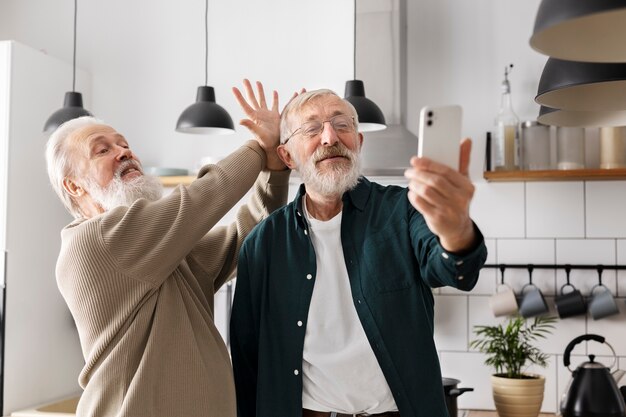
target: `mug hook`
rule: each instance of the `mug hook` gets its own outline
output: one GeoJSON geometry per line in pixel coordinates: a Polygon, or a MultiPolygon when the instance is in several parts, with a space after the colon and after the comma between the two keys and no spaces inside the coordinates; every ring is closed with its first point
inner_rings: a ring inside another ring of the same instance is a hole
{"type": "Polygon", "coordinates": [[[567,264],[566,266],[565,264],[566,280],[566,285],[571,285],[570,282],[570,281],[571,265],[567,264]]]}
{"type": "Polygon", "coordinates": [[[602,279],[603,267],[602,265],[598,265],[597,268],[599,282],[599,286],[602,286],[602,279]]]}
{"type": "Polygon", "coordinates": [[[527,267],[527,268],[529,275],[529,284],[532,285],[533,285],[532,278],[532,274],[534,269],[534,265],[530,264],[527,267]]]}
{"type": "Polygon", "coordinates": [[[506,267],[502,265],[501,264],[499,268],[501,272],[501,285],[504,285],[504,274],[506,267]]]}

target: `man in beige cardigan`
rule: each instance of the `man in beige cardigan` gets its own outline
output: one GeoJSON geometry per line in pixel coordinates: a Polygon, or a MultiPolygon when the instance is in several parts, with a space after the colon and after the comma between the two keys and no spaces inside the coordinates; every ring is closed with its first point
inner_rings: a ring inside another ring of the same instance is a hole
{"type": "Polygon", "coordinates": [[[84,391],[78,406],[77,416],[188,417],[236,417],[235,394],[229,354],[213,322],[213,295],[234,272],[241,243],[255,225],[286,201],[289,172],[275,154],[279,138],[279,114],[276,92],[272,109],[266,105],[262,85],[258,84],[258,101],[247,79],[244,84],[248,102],[236,88],[235,95],[249,118],[241,122],[256,136],[217,164],[204,166],[190,186],[180,186],[169,195],[161,198],[158,180],[144,175],[140,164],[124,137],[114,129],[93,118],[80,118],[65,123],[50,137],[46,154],[50,179],[58,195],[76,219],[62,231],[62,245],[57,265],[57,282],[76,322],[85,362],[78,380],[84,391]],[[236,221],[227,226],[216,227],[217,223],[252,187],[254,191],[249,203],[239,209],[236,221]]]}

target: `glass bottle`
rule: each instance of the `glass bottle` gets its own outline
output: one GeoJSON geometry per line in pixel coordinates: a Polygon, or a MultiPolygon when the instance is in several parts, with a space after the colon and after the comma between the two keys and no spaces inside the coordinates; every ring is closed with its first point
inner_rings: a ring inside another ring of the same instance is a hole
{"type": "Polygon", "coordinates": [[[504,69],[504,79],[501,86],[502,90],[501,104],[500,109],[495,121],[494,160],[494,166],[496,171],[510,171],[519,169],[519,119],[513,110],[512,105],[510,84],[508,78],[514,64],[511,64],[504,69]]]}

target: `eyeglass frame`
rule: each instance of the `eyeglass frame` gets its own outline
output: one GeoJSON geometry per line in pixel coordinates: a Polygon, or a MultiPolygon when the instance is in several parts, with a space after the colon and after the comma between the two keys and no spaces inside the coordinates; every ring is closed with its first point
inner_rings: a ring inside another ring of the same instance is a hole
{"type": "MultiPolygon", "coordinates": [[[[329,122],[335,131],[336,131],[332,123],[332,120],[338,117],[349,117],[352,121],[352,125],[355,132],[356,130],[356,123],[355,116],[351,115],[343,114],[336,114],[336,115],[327,120],[321,121],[322,129],[319,133],[314,136],[322,134],[325,128],[325,123],[329,122]]],[[[312,120],[305,122],[299,127],[292,132],[285,140],[282,144],[284,145],[303,128],[304,125],[308,123],[314,122],[316,120],[312,120]]]]}

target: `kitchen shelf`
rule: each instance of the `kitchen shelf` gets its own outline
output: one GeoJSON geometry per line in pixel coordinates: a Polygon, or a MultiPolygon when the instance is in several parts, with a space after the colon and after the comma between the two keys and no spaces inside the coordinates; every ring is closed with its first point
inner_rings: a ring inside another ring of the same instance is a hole
{"type": "Polygon", "coordinates": [[[187,185],[191,184],[191,183],[197,176],[160,176],[159,178],[161,182],[164,187],[174,187],[180,184],[187,185]]]}
{"type": "Polygon", "coordinates": [[[484,178],[490,182],[537,181],[597,181],[620,180],[626,180],[626,169],[621,168],[619,169],[590,169],[568,170],[547,170],[525,171],[520,170],[514,171],[487,171],[483,173],[484,178]]]}

